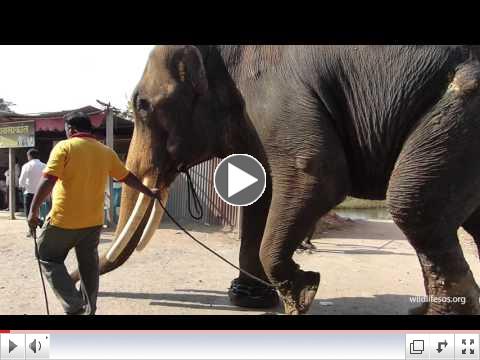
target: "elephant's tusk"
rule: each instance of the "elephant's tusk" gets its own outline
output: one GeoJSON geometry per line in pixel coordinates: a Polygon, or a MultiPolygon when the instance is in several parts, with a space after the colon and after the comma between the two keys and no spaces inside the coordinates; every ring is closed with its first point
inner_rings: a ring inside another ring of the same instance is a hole
{"type": "MultiPolygon", "coordinates": [[[[113,263],[120,255],[123,251],[129,242],[140,225],[151,202],[151,199],[146,196],[142,193],[140,193],[132,213],[125,226],[111,247],[106,255],[106,258],[108,261],[113,263]]],[[[153,187],[156,182],[156,177],[150,177],[145,180],[144,185],[150,188],[153,187]]]]}
{"type": "MultiPolygon", "coordinates": [[[[158,228],[161,222],[164,212],[163,208],[160,205],[159,201],[155,199],[153,209],[151,213],[148,221],[141,238],[136,248],[137,251],[141,251],[145,248],[152,238],[155,232],[158,228]]],[[[163,204],[166,204],[168,197],[168,190],[163,190],[161,198],[163,204]]]]}

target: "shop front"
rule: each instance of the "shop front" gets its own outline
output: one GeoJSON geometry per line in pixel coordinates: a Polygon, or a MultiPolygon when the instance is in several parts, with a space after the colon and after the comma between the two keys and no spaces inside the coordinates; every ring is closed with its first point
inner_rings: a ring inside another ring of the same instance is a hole
{"type": "MultiPolygon", "coordinates": [[[[102,110],[91,106],[82,108],[59,112],[30,115],[11,113],[0,113],[0,209],[7,207],[11,208],[9,194],[5,194],[8,180],[5,176],[6,170],[15,172],[15,163],[19,164],[17,169],[27,162],[26,154],[29,149],[34,147],[40,151],[40,161],[47,162],[50,152],[56,143],[66,138],[64,127],[64,115],[72,111],[82,111],[90,117],[94,130],[94,134],[98,140],[111,147],[117,152],[122,160],[126,159],[134,126],[132,122],[120,116],[118,112],[108,108],[102,110]]],[[[115,214],[119,204],[112,204],[107,211],[107,217],[112,226],[116,217],[115,214]]],[[[119,198],[113,194],[116,187],[110,184],[106,192],[108,200],[119,198]]],[[[15,218],[15,214],[11,212],[11,217],[15,218]]],[[[20,174],[14,174],[18,178],[20,174]]]]}

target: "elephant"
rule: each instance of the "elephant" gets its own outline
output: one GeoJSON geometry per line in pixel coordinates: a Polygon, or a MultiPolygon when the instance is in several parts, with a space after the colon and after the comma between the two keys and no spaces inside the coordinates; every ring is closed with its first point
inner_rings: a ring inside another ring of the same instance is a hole
{"type": "MultiPolygon", "coordinates": [[[[364,199],[385,200],[393,220],[405,235],[417,254],[428,298],[465,297],[465,302],[431,301],[412,311],[423,314],[478,314],[480,290],[464,257],[457,235],[457,229],[462,226],[480,246],[480,167],[474,161],[480,158],[480,66],[478,48],[466,46],[423,46],[217,45],[169,45],[155,47],[149,56],[144,72],[132,96],[135,124],[126,166],[146,184],[164,189],[164,201],[168,196],[168,187],[180,173],[199,163],[215,157],[223,158],[234,153],[250,154],[261,162],[267,173],[267,189],[258,201],[244,209],[239,262],[241,268],[274,285],[275,289],[260,284],[242,273],[232,282],[229,294],[232,304],[249,307],[269,307],[281,299],[286,314],[296,315],[308,313],[320,284],[320,273],[302,270],[291,258],[317,220],[349,196],[364,199]]],[[[117,236],[109,251],[101,257],[101,273],[107,273],[122,265],[136,248],[143,248],[160,223],[162,207],[124,187],[117,236]]]]}

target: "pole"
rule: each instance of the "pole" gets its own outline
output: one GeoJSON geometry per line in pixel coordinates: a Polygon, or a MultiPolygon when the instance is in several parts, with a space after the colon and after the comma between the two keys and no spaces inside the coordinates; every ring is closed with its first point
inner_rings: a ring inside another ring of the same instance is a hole
{"type": "MultiPolygon", "coordinates": [[[[107,108],[106,125],[106,145],[114,150],[114,115],[112,110],[109,105],[107,108]]],[[[110,201],[109,202],[109,207],[108,212],[110,220],[109,224],[110,228],[115,226],[115,216],[114,218],[115,208],[113,192],[113,182],[111,178],[109,178],[108,183],[108,192],[110,201]]]]}
{"type": "Polygon", "coordinates": [[[9,202],[10,216],[10,220],[15,220],[16,200],[16,196],[15,180],[16,176],[15,171],[15,151],[13,148],[9,148],[9,185],[8,183],[9,189],[9,202]]]}

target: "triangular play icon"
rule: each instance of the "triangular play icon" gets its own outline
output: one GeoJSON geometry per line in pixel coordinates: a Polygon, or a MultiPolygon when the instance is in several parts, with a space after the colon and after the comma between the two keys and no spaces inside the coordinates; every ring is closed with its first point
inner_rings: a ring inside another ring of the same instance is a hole
{"type": "Polygon", "coordinates": [[[9,341],[9,353],[11,353],[14,349],[18,347],[15,343],[10,340],[9,341]]]}
{"type": "Polygon", "coordinates": [[[250,186],[258,181],[258,179],[243,170],[232,164],[228,162],[228,198],[236,194],[250,186]]]}

